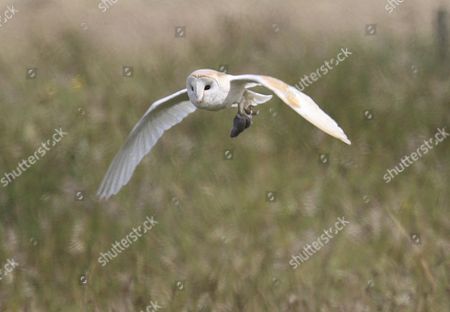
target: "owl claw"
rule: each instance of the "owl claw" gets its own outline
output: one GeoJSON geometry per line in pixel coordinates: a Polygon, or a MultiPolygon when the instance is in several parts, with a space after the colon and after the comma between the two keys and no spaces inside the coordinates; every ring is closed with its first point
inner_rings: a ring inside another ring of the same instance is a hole
{"type": "Polygon", "coordinates": [[[250,105],[245,108],[244,109],[245,113],[248,115],[255,116],[259,114],[259,111],[258,110],[254,110],[254,107],[256,106],[250,105]]]}

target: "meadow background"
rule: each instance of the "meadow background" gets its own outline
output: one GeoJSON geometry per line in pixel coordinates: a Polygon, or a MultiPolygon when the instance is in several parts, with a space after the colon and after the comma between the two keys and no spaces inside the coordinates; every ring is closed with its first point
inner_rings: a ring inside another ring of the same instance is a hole
{"type": "Polygon", "coordinates": [[[13,170],[60,127],[68,133],[54,148],[7,187],[0,187],[0,270],[11,257],[20,265],[0,280],[0,311],[143,311],[153,301],[164,307],[158,311],[448,311],[450,304],[449,140],[443,142],[386,185],[382,175],[450,122],[450,55],[442,55],[448,45],[436,29],[436,15],[439,8],[450,10],[449,2],[406,0],[390,14],[385,9],[385,1],[202,1],[119,0],[104,14],[98,9],[96,1],[1,1],[0,14],[12,3],[19,12],[0,28],[0,175],[13,170]],[[184,87],[186,76],[195,69],[227,67],[231,74],[255,73],[275,76],[293,85],[338,53],[341,48],[347,48],[354,54],[304,91],[340,124],[354,144],[348,146],[320,132],[276,98],[261,107],[253,126],[235,139],[228,138],[235,111],[217,113],[197,112],[167,133],[138,168],[130,183],[114,198],[100,202],[94,195],[107,167],[136,121],[153,101],[184,87]],[[96,260],[99,256],[149,216],[153,216],[159,224],[103,268],[96,260]],[[288,261],[333,224],[339,216],[351,223],[316,254],[294,271],[288,261]],[[175,38],[175,26],[186,26],[185,38],[175,38]],[[133,77],[123,77],[122,66],[133,66],[133,77]],[[376,34],[367,34],[366,24],[376,24],[376,34]],[[26,76],[28,68],[38,69],[33,80],[26,76]],[[273,200],[268,200],[268,192],[276,193],[273,200]]]}

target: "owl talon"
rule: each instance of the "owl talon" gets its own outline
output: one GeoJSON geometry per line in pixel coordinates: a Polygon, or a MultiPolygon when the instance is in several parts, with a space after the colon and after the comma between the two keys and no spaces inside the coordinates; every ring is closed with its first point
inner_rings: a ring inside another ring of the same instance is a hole
{"type": "Polygon", "coordinates": [[[259,114],[259,111],[258,110],[254,110],[254,107],[256,106],[249,105],[248,107],[244,108],[245,113],[248,115],[255,116],[259,114]]]}

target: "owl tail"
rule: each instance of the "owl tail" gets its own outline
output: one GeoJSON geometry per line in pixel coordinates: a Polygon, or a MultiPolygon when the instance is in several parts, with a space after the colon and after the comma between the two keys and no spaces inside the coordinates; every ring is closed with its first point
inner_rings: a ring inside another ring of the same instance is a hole
{"type": "Polygon", "coordinates": [[[262,104],[272,99],[272,95],[268,95],[257,93],[253,91],[249,90],[246,90],[243,96],[245,97],[246,101],[249,105],[255,106],[261,104],[262,104]]]}

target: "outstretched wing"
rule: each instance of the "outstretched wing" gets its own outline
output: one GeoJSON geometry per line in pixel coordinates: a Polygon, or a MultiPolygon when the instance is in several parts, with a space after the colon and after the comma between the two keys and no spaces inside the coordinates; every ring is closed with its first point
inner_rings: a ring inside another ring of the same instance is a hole
{"type": "Polygon", "coordinates": [[[183,89],[171,95],[161,99],[153,103],[136,125],[135,125],[121,149],[114,158],[96,194],[102,199],[106,199],[115,194],[125,185],[128,183],[135,169],[144,156],[148,153],[163,134],[167,130],[184,119],[188,115],[196,110],[196,107],[188,100],[187,91],[183,89]]]}
{"type": "Polygon", "coordinates": [[[295,88],[278,79],[269,76],[251,75],[230,76],[231,83],[235,82],[241,84],[242,81],[259,83],[273,92],[283,101],[303,117],[311,123],[326,133],[350,145],[351,143],[344,132],[333,119],[329,116],[307,95],[301,92],[295,88]]]}

